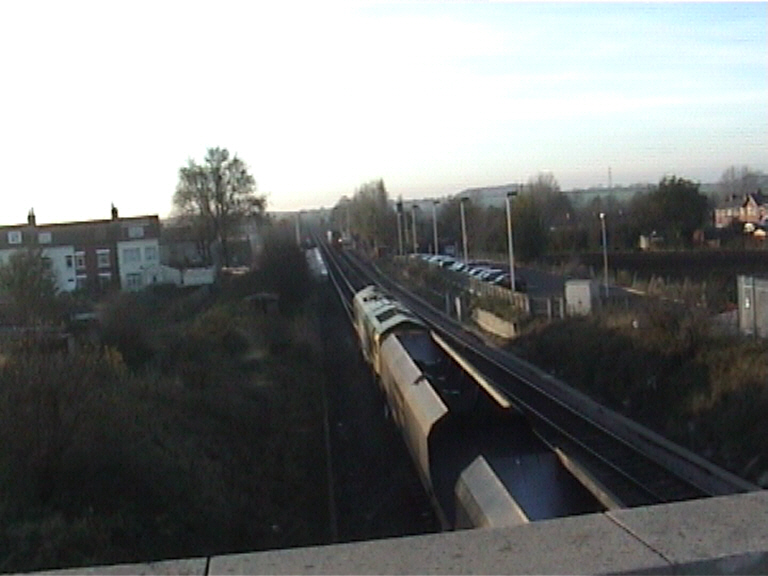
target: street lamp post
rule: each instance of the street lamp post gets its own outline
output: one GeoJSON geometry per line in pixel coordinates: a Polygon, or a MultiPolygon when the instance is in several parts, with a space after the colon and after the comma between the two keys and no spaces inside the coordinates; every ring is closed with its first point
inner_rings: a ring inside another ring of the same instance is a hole
{"type": "Polygon", "coordinates": [[[398,242],[398,255],[403,256],[403,245],[402,228],[402,224],[401,219],[403,210],[402,201],[398,200],[396,207],[396,215],[398,242]]]}
{"type": "Polygon", "coordinates": [[[466,197],[462,197],[460,201],[460,212],[461,220],[462,236],[463,244],[464,262],[467,263],[468,261],[467,232],[466,234],[465,208],[465,203],[468,199],[466,197]]]}
{"type": "Polygon", "coordinates": [[[511,198],[517,195],[517,192],[508,192],[506,196],[506,210],[507,222],[508,244],[508,249],[510,273],[510,289],[513,294],[515,291],[515,277],[514,262],[513,241],[512,230],[511,207],[511,198]]]}
{"type": "Polygon", "coordinates": [[[437,224],[436,215],[436,207],[439,203],[439,200],[433,200],[432,212],[433,218],[433,233],[434,247],[433,252],[436,256],[439,252],[437,224]]]}
{"type": "Polygon", "coordinates": [[[608,267],[607,244],[606,235],[605,216],[605,212],[600,212],[599,216],[601,221],[602,238],[603,252],[604,276],[604,287],[606,299],[608,296],[608,267]]]}
{"type": "Polygon", "coordinates": [[[418,206],[414,204],[411,211],[412,215],[413,247],[413,253],[416,254],[418,250],[417,231],[416,217],[416,213],[418,206]]]}

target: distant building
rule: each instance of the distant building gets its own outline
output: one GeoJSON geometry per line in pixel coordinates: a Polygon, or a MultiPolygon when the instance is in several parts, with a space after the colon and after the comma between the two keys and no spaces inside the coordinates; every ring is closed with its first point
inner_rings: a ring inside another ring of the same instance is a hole
{"type": "Polygon", "coordinates": [[[716,228],[722,228],[727,227],[734,223],[751,224],[761,224],[768,221],[768,196],[764,195],[760,189],[756,192],[747,194],[742,197],[734,195],[730,196],[726,201],[715,209],[714,214],[714,220],[716,228]]]}
{"type": "Polygon", "coordinates": [[[6,263],[11,254],[19,250],[40,247],[45,257],[50,259],[59,290],[69,292],[77,290],[86,290],[93,293],[101,293],[112,289],[137,290],[146,286],[145,269],[159,264],[160,250],[159,246],[160,230],[159,217],[154,215],[126,218],[119,218],[117,209],[112,207],[111,219],[38,225],[33,210],[29,214],[26,224],[0,227],[0,264],[6,263]]]}

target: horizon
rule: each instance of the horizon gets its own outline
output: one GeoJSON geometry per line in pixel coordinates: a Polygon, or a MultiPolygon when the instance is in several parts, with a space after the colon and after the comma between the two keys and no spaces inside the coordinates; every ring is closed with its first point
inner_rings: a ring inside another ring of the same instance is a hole
{"type": "Polygon", "coordinates": [[[114,3],[76,0],[65,5],[40,0],[0,4],[0,66],[6,88],[0,103],[0,153],[5,166],[3,225],[23,223],[30,208],[42,223],[106,218],[113,202],[123,214],[169,215],[179,169],[191,158],[201,162],[207,148],[221,146],[245,160],[271,213],[328,208],[369,180],[383,179],[391,198],[444,197],[468,189],[525,181],[541,172],[551,172],[564,190],[607,187],[610,169],[614,188],[644,182],[653,184],[670,174],[702,183],[716,183],[727,167],[746,165],[757,171],[768,172],[768,59],[768,3],[595,3],[294,3],[271,5],[226,1],[215,8],[221,26],[211,26],[211,8],[202,2],[114,3]]]}

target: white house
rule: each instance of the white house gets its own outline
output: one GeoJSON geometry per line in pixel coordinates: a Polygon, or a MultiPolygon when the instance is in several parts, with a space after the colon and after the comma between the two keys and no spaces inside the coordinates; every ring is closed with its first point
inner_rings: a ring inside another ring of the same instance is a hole
{"type": "Polygon", "coordinates": [[[139,290],[146,286],[149,279],[144,271],[159,266],[159,240],[155,238],[138,239],[117,242],[118,267],[120,276],[120,285],[123,290],[139,290]]]}
{"type": "MultiPolygon", "coordinates": [[[[42,248],[42,256],[50,260],[52,270],[56,279],[56,285],[59,291],[64,292],[70,292],[75,290],[77,286],[76,280],[75,257],[75,247],[71,246],[53,246],[42,248]]],[[[8,249],[0,249],[0,265],[6,264],[13,253],[24,248],[12,248],[8,249]]]]}

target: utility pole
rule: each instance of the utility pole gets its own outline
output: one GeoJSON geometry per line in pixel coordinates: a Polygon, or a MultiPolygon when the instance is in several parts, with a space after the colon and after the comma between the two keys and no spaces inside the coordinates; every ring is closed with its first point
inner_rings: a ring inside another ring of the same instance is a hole
{"type": "Polygon", "coordinates": [[[411,211],[412,215],[413,239],[413,253],[416,254],[418,250],[417,232],[416,217],[416,213],[418,206],[414,204],[411,211]]]}
{"type": "Polygon", "coordinates": [[[433,213],[433,227],[434,245],[433,254],[436,255],[439,253],[438,235],[437,226],[436,212],[436,208],[439,203],[439,200],[433,200],[433,207],[432,205],[433,213]]]}
{"type": "Polygon", "coordinates": [[[301,236],[300,223],[301,211],[299,211],[296,215],[295,229],[296,237],[296,241],[298,246],[301,246],[301,236]]]}
{"type": "Polygon", "coordinates": [[[463,242],[464,262],[468,264],[468,254],[467,235],[466,231],[465,210],[465,203],[468,199],[466,197],[462,197],[460,201],[460,212],[461,218],[462,236],[463,242]]]}

